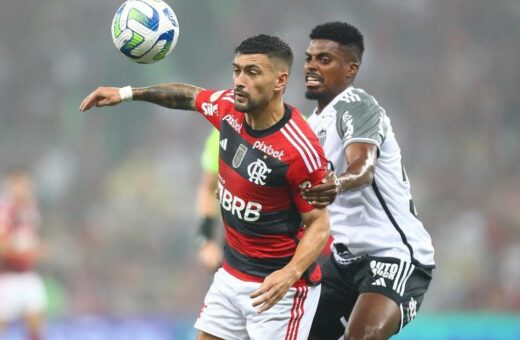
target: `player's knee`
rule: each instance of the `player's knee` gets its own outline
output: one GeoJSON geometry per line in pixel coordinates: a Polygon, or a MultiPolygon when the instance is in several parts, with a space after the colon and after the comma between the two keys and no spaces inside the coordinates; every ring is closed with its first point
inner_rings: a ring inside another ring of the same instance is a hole
{"type": "Polygon", "coordinates": [[[349,327],[345,330],[344,339],[347,340],[386,340],[391,336],[383,325],[365,325],[361,327],[349,327]]]}

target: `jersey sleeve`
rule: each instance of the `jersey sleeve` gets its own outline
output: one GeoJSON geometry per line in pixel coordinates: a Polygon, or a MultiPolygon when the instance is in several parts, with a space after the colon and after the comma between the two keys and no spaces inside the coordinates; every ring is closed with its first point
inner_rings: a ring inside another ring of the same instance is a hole
{"type": "Polygon", "coordinates": [[[345,148],[350,144],[356,142],[375,144],[379,149],[385,137],[384,124],[384,110],[376,103],[369,100],[360,100],[355,102],[338,101],[334,107],[337,113],[337,128],[339,136],[342,138],[343,145],[345,148]]]}
{"type": "Polygon", "coordinates": [[[219,91],[211,90],[203,90],[197,94],[195,100],[195,104],[196,110],[202,114],[215,128],[220,129],[220,112],[225,105],[232,104],[232,90],[223,90],[219,91]]]}
{"type": "Polygon", "coordinates": [[[298,153],[298,157],[292,162],[287,173],[287,177],[290,187],[293,199],[298,209],[302,213],[307,213],[315,208],[301,197],[301,189],[311,187],[319,184],[326,174],[327,161],[325,157],[324,152],[316,137],[314,137],[308,139],[309,142],[305,148],[302,144],[298,153]]]}

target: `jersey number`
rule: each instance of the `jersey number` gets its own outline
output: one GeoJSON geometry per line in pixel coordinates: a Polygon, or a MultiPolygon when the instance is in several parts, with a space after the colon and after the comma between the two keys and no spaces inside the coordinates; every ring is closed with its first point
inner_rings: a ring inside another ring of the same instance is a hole
{"type": "MultiPolygon", "coordinates": [[[[418,215],[418,214],[412,197],[410,195],[409,206],[410,211],[416,218],[418,215]]],[[[409,183],[408,177],[407,176],[406,171],[403,165],[402,166],[402,179],[404,183],[409,183]]]]}

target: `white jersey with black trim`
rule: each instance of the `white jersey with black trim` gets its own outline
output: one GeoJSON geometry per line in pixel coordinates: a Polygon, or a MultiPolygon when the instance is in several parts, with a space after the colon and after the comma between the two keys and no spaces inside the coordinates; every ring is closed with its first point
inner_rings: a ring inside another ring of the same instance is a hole
{"type": "Polygon", "coordinates": [[[309,124],[318,137],[328,159],[333,164],[336,174],[344,173],[347,167],[345,149],[349,144],[357,142],[375,144],[378,148],[378,156],[373,184],[338,195],[334,203],[329,206],[331,232],[334,238],[334,245],[332,249],[336,259],[341,263],[346,263],[357,257],[366,255],[397,258],[425,266],[434,266],[434,250],[430,236],[419,219],[412,199],[409,181],[401,161],[401,151],[393,132],[390,120],[385,111],[374,98],[359,88],[349,87],[328,104],[320,114],[314,112],[308,119],[309,124]]]}

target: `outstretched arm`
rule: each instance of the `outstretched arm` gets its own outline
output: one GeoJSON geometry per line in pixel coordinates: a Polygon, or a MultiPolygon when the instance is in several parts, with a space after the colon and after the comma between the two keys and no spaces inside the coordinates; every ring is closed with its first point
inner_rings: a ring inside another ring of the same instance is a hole
{"type": "Polygon", "coordinates": [[[80,111],[85,111],[90,109],[95,106],[99,107],[116,105],[120,103],[124,100],[134,100],[145,101],[163,106],[167,108],[189,110],[195,110],[195,99],[198,93],[203,90],[202,88],[186,84],[161,84],[153,86],[140,88],[134,88],[100,87],[87,96],[82,102],[80,106],[80,111]]]}

